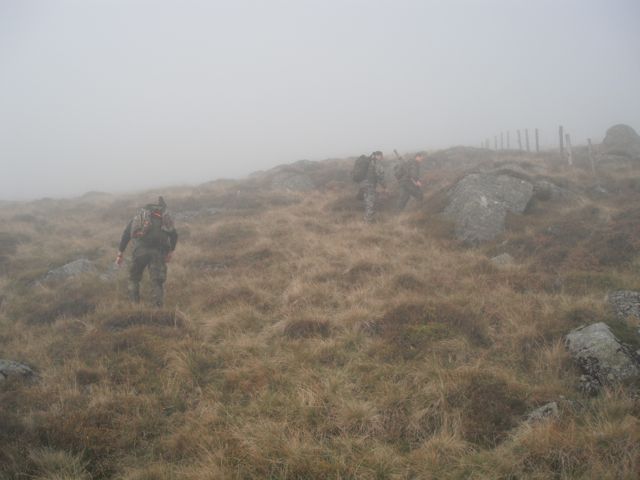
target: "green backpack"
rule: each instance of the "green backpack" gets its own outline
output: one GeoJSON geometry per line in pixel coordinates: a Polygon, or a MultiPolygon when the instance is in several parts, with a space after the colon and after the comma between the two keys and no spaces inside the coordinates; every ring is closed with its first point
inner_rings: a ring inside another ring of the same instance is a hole
{"type": "Polygon", "coordinates": [[[370,164],[371,158],[365,155],[361,155],[358,159],[356,159],[352,173],[352,178],[354,182],[359,182],[363,181],[366,177],[370,164]]]}

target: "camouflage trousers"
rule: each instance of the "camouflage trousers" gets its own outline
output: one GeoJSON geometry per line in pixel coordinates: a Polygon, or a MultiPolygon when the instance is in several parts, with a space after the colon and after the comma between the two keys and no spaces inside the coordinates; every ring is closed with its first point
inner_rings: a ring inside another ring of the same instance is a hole
{"type": "Polygon", "coordinates": [[[404,209],[407,203],[412,196],[418,201],[423,201],[423,193],[421,189],[416,185],[411,182],[407,182],[400,185],[400,194],[398,198],[398,202],[397,206],[400,211],[404,209]]]}
{"type": "Polygon", "coordinates": [[[140,284],[145,269],[148,269],[152,287],[152,295],[155,306],[162,307],[164,294],[164,284],[167,274],[167,266],[165,260],[165,253],[159,250],[150,250],[134,251],[132,262],[129,273],[129,295],[131,300],[136,303],[140,302],[140,284]]]}
{"type": "Polygon", "coordinates": [[[364,206],[365,210],[364,217],[365,222],[371,223],[375,220],[376,208],[377,194],[376,189],[376,185],[366,181],[363,185],[364,193],[364,206]]]}

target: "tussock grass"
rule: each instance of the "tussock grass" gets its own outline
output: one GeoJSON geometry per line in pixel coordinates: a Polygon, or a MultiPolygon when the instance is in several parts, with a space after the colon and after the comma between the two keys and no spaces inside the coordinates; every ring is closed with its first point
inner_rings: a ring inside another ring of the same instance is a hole
{"type": "Polygon", "coordinates": [[[38,372],[37,382],[6,381],[0,384],[0,478],[123,479],[298,478],[434,478],[636,478],[640,463],[640,411],[632,387],[621,387],[594,398],[583,397],[575,387],[580,374],[563,345],[563,335],[580,325],[604,320],[633,349],[639,346],[635,327],[613,319],[603,300],[608,289],[638,289],[637,227],[633,199],[639,198],[637,171],[612,172],[600,181],[612,193],[605,197],[589,196],[592,178],[556,167],[553,158],[507,154],[493,163],[513,170],[515,161],[531,178],[545,178],[578,193],[578,201],[564,202],[542,196],[524,216],[508,218],[508,232],[494,242],[471,250],[452,240],[452,225],[438,216],[446,202],[446,192],[462,172],[434,164],[425,175],[426,200],[395,216],[389,199],[376,225],[364,225],[356,188],[340,176],[347,171],[339,160],[308,172],[321,190],[303,195],[273,192],[266,176],[243,182],[220,182],[162,192],[174,211],[188,214],[178,225],[182,239],[169,270],[165,311],[126,304],[126,271],[104,281],[96,274],[39,286],[34,282],[52,268],[82,256],[93,259],[100,274],[108,269],[122,229],[138,206],[153,200],[157,192],[118,198],[98,196],[66,201],[35,202],[0,211],[0,356],[26,362],[38,372]],[[536,424],[524,423],[527,413],[551,400],[559,403],[561,417],[536,424]],[[515,256],[514,266],[497,268],[487,258],[505,252],[515,256]]]}

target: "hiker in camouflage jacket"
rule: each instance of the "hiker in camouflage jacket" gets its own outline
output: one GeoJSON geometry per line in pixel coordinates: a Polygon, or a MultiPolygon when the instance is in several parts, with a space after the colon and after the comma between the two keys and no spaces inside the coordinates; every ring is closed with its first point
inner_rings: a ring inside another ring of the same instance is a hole
{"type": "Polygon", "coordinates": [[[366,223],[371,223],[375,220],[377,203],[377,187],[379,184],[382,188],[386,188],[384,170],[381,164],[383,157],[382,152],[378,151],[372,153],[369,164],[366,176],[362,183],[362,185],[364,196],[365,212],[364,219],[366,223]]]}
{"type": "Polygon", "coordinates": [[[129,272],[129,295],[131,300],[137,304],[140,300],[140,283],[145,269],[148,268],[151,282],[154,304],[158,307],[163,307],[164,285],[167,274],[167,263],[176,247],[178,236],[171,217],[166,210],[166,205],[163,198],[159,197],[158,204],[147,204],[127,225],[122,235],[116,260],[117,265],[122,264],[124,252],[130,240],[134,239],[134,247],[132,257],[132,262],[129,272]]]}
{"type": "Polygon", "coordinates": [[[406,161],[404,163],[401,167],[401,172],[398,178],[400,193],[398,200],[398,210],[403,210],[411,197],[414,197],[418,201],[422,201],[423,199],[422,185],[420,181],[420,167],[425,157],[424,153],[417,153],[414,158],[406,161]]]}

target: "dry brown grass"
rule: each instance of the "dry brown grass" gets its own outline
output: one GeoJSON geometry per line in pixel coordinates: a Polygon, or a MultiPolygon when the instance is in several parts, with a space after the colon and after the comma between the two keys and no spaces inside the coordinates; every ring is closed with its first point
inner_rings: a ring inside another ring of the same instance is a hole
{"type": "MultiPolygon", "coordinates": [[[[329,170],[311,172],[321,191],[299,196],[257,189],[261,181],[219,183],[165,193],[177,212],[216,208],[220,213],[194,215],[178,225],[182,238],[169,272],[166,311],[126,304],[126,272],[107,282],[94,275],[38,287],[34,282],[47,270],[83,255],[93,259],[101,272],[107,269],[127,218],[150,195],[23,204],[0,213],[0,357],[28,362],[39,374],[36,382],[11,381],[0,384],[0,478],[96,479],[325,478],[359,479],[560,478],[636,478],[640,465],[640,409],[630,390],[621,389],[586,399],[575,388],[579,375],[562,343],[563,335],[580,324],[607,320],[628,343],[634,344],[634,330],[614,322],[602,301],[609,288],[637,288],[637,213],[623,198],[636,198],[638,183],[614,173],[606,179],[611,196],[567,205],[544,198],[522,218],[510,218],[510,233],[493,243],[471,251],[451,240],[451,225],[437,216],[445,200],[444,191],[459,174],[442,168],[428,171],[426,203],[397,216],[384,209],[380,223],[365,226],[355,193],[329,170]],[[522,423],[527,412],[549,401],[559,401],[561,418],[534,425],[522,423]],[[486,259],[506,250],[516,257],[516,266],[498,269],[486,259]]],[[[591,179],[539,164],[538,168],[581,191],[591,179]]]]}

